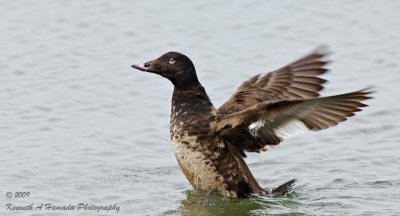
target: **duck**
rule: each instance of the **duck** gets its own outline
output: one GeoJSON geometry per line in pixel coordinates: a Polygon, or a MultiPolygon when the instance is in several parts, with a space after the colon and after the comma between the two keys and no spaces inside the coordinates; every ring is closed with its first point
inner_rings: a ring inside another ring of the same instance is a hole
{"type": "Polygon", "coordinates": [[[195,190],[207,192],[217,191],[224,196],[231,198],[240,198],[254,195],[273,196],[284,195],[292,189],[296,179],[291,179],[278,187],[271,190],[261,187],[247,165],[245,159],[248,153],[259,153],[264,152],[281,143],[286,139],[307,131],[318,131],[326,129],[345,121],[363,108],[367,106],[364,101],[371,98],[371,87],[347,93],[323,97],[319,94],[326,80],[320,77],[328,71],[326,65],[330,62],[325,58],[329,53],[326,49],[318,48],[301,58],[274,71],[255,75],[243,83],[239,87],[227,101],[217,109],[213,105],[204,88],[198,79],[195,67],[190,58],[183,54],[175,51],[165,53],[158,58],[144,63],[131,65],[134,69],[159,75],[169,80],[174,86],[172,97],[170,121],[170,136],[175,157],[181,170],[195,190]]]}

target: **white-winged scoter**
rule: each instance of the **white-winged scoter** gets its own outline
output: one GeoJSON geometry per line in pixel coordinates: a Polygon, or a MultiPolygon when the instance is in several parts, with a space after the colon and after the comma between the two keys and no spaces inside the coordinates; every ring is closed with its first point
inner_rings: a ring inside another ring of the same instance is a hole
{"type": "Polygon", "coordinates": [[[327,53],[322,49],[318,49],[308,55],[284,67],[269,73],[256,75],[244,82],[230,98],[227,102],[218,109],[214,107],[197,77],[195,68],[191,60],[186,56],[177,52],[169,52],[154,60],[140,65],[131,65],[136,69],[153,73],[163,76],[172,82],[174,86],[170,123],[170,133],[174,152],[179,165],[185,175],[194,188],[203,191],[212,191],[217,190],[229,197],[245,197],[251,194],[278,195],[288,192],[294,183],[295,179],[289,181],[271,191],[263,189],[257,182],[250,171],[244,160],[245,152],[261,152],[280,143],[287,137],[306,131],[318,131],[336,125],[362,109],[366,105],[361,102],[369,98],[370,91],[366,89],[339,95],[324,97],[319,97],[319,92],[326,80],[317,77],[328,71],[324,66],[328,63],[324,58],[327,53]]]}

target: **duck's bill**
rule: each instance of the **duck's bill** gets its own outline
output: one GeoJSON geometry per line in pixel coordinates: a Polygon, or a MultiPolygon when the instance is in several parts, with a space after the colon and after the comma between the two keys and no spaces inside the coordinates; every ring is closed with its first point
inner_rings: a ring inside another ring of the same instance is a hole
{"type": "Polygon", "coordinates": [[[134,65],[130,66],[132,67],[139,70],[144,71],[145,71],[149,68],[145,67],[145,65],[143,64],[139,64],[138,65],[134,65]]]}
{"type": "Polygon", "coordinates": [[[158,71],[154,69],[153,69],[152,65],[152,61],[148,62],[147,62],[143,64],[139,64],[135,65],[137,64],[130,66],[132,67],[139,70],[149,72],[157,73],[158,71]]]}

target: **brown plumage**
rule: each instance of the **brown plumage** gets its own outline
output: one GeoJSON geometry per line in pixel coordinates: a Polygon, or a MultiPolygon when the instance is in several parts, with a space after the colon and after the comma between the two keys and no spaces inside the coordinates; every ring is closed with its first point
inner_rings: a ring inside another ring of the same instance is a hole
{"type": "Polygon", "coordinates": [[[229,100],[218,109],[215,109],[201,84],[198,80],[194,66],[190,59],[184,55],[176,52],[167,53],[157,59],[141,65],[132,65],[137,69],[158,74],[170,80],[175,85],[172,101],[170,132],[175,156],[183,172],[193,186],[197,189],[207,191],[219,190],[228,197],[243,197],[255,193],[267,195],[274,195],[283,194],[290,190],[295,180],[290,181],[271,191],[264,190],[257,182],[244,161],[245,152],[258,152],[265,151],[270,146],[279,144],[287,137],[307,131],[316,131],[328,128],[346,120],[364,107],[363,101],[370,98],[371,91],[367,89],[339,95],[326,97],[319,97],[319,92],[326,81],[318,77],[328,71],[324,66],[328,63],[325,59],[326,53],[323,49],[318,49],[310,54],[278,70],[262,75],[257,75],[242,84],[229,100]]]}
{"type": "Polygon", "coordinates": [[[317,76],[327,73],[327,69],[323,67],[329,62],[323,58],[327,55],[323,52],[325,48],[321,47],[308,55],[288,65],[270,73],[263,74],[259,74],[244,82],[226,103],[225,103],[218,109],[220,113],[233,113],[261,102],[266,101],[288,99],[313,98],[319,96],[319,91],[324,87],[321,85],[327,81],[317,76]]]}
{"type": "Polygon", "coordinates": [[[360,110],[359,108],[367,105],[360,102],[370,98],[368,94],[372,93],[367,89],[335,96],[305,99],[278,100],[276,101],[264,101],[250,107],[234,113],[226,115],[219,115],[217,121],[213,123],[214,130],[219,132],[222,136],[234,143],[239,149],[247,151],[258,151],[267,150],[266,146],[279,144],[284,139],[292,135],[310,130],[317,131],[328,128],[346,120],[360,110]],[[241,138],[250,142],[243,141],[239,142],[235,141],[241,138]],[[239,138],[237,134],[241,134],[239,138]]]}

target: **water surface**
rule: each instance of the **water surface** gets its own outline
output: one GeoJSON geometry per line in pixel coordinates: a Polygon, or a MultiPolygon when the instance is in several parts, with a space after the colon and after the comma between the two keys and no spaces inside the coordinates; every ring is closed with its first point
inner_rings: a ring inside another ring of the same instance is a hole
{"type": "Polygon", "coordinates": [[[6,204],[24,205],[46,203],[61,205],[84,203],[99,205],[119,205],[120,211],[100,211],[99,215],[282,215],[400,215],[399,100],[398,84],[400,80],[400,3],[396,1],[256,1],[140,1],[25,1],[0,1],[0,102],[0,183],[1,215],[87,215],[96,213],[91,211],[11,211],[6,209],[6,204]],[[200,79],[216,107],[222,104],[243,81],[256,74],[273,70],[300,57],[321,44],[327,44],[334,53],[330,58],[334,61],[329,67],[333,70],[323,78],[330,80],[322,94],[328,95],[357,90],[373,84],[376,91],[375,99],[367,102],[371,105],[349,121],[329,130],[305,135],[287,140],[272,151],[262,154],[249,154],[247,161],[259,183],[269,189],[292,178],[297,178],[298,182],[291,193],[285,197],[232,200],[195,192],[179,169],[173,154],[169,139],[169,116],[172,85],[161,77],[132,70],[129,65],[153,59],[165,52],[173,50],[185,53],[194,61],[200,79]],[[28,198],[6,198],[6,192],[31,192],[28,198]]]}

